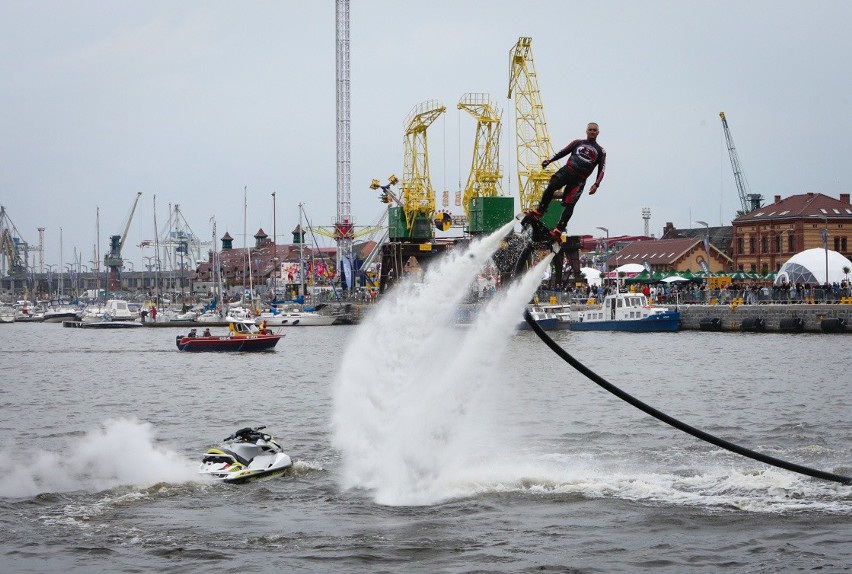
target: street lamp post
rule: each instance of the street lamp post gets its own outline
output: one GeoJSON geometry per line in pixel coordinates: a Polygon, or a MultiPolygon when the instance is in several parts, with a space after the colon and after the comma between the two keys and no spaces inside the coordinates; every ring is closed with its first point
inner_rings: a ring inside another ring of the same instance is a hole
{"type": "Polygon", "coordinates": [[[80,285],[79,290],[82,295],[86,290],[87,284],[87,280],[86,276],[89,274],[90,270],[89,266],[81,264],[79,266],[81,271],[79,279],[80,285]]]}
{"type": "MultiPolygon", "coordinates": [[[[72,289],[76,290],[77,287],[76,282],[76,273],[75,269],[76,265],[75,263],[65,263],[64,265],[71,280],[70,282],[72,289]]],[[[63,293],[64,291],[64,278],[62,279],[63,285],[63,293]]]]}
{"type": "Polygon", "coordinates": [[[602,281],[601,285],[605,284],[606,275],[608,272],[609,243],[609,229],[605,227],[596,227],[596,229],[606,232],[605,251],[604,272],[602,281]]]}
{"type": "MultiPolygon", "coordinates": [[[[131,273],[135,271],[134,264],[132,261],[126,261],[125,259],[124,264],[130,266],[129,270],[131,273]]],[[[128,277],[126,280],[127,289],[130,290],[131,282],[132,280],[135,284],[135,281],[128,277]]]]}
{"type": "Polygon", "coordinates": [[[824,220],[824,226],[821,232],[823,243],[824,252],[825,258],[825,279],[824,286],[828,285],[828,241],[829,237],[828,228],[828,218],[827,214],[817,215],[819,214],[814,214],[809,217],[822,217],[824,220]]]}
{"type": "Polygon", "coordinates": [[[272,275],[273,279],[273,291],[277,293],[279,272],[280,268],[277,255],[277,232],[276,201],[276,192],[272,192],[273,206],[273,264],[274,266],[272,275]]]}
{"type": "Polygon", "coordinates": [[[825,257],[825,281],[824,285],[826,286],[829,284],[828,263],[828,240],[829,236],[828,231],[828,219],[827,215],[824,215],[824,227],[822,233],[823,244],[825,257]]]}
{"type": "Polygon", "coordinates": [[[58,266],[55,264],[45,264],[44,267],[47,268],[47,277],[46,275],[48,286],[48,295],[52,300],[53,294],[53,287],[52,283],[53,275],[54,274],[53,269],[58,266]]]}
{"type": "MultiPolygon", "coordinates": [[[[705,234],[704,243],[707,269],[703,271],[707,273],[709,279],[710,269],[710,255],[709,232],[709,225],[706,221],[697,220],[693,223],[696,223],[705,227],[705,234]]],[[[710,282],[707,280],[707,287],[710,287],[710,282]]],[[[707,290],[705,287],[704,293],[707,294],[707,290]]]]}
{"type": "Polygon", "coordinates": [[[604,261],[605,269],[605,273],[608,272],[608,261],[609,233],[609,229],[605,227],[596,227],[596,229],[606,232],[605,253],[605,263],[604,261]]]}
{"type": "Polygon", "coordinates": [[[708,269],[709,268],[710,260],[709,235],[709,224],[704,221],[697,220],[693,223],[696,223],[705,227],[705,236],[704,245],[707,258],[708,269]]]}
{"type": "MultiPolygon", "coordinates": [[[[145,256],[143,257],[146,261],[147,259],[146,269],[150,275],[154,268],[152,261],[153,260],[157,258],[154,256],[145,256]]],[[[150,289],[150,284],[149,286],[149,291],[150,289]]]]}

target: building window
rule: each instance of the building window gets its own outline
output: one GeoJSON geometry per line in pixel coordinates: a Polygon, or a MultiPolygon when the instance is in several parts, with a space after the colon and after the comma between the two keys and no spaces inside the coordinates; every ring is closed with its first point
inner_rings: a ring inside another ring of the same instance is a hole
{"type": "Polygon", "coordinates": [[[796,251],[795,240],[795,236],[791,234],[789,235],[788,236],[788,252],[793,253],[797,252],[796,251]]]}
{"type": "Polygon", "coordinates": [[[846,235],[841,237],[840,247],[839,251],[845,253],[847,250],[847,239],[846,235]]]}
{"type": "Polygon", "coordinates": [[[753,264],[750,264],[750,271],[753,273],[757,271],[757,268],[755,263],[751,263],[753,264]]]}
{"type": "Polygon", "coordinates": [[[782,247],[782,239],[780,235],[776,235],[775,238],[775,252],[780,254],[782,250],[781,245],[782,247]]]}
{"type": "Polygon", "coordinates": [[[753,236],[749,238],[750,252],[750,254],[755,254],[756,252],[755,239],[753,236]]]}
{"type": "Polygon", "coordinates": [[[741,237],[737,239],[737,254],[743,254],[744,252],[744,239],[745,238],[741,237]]]}
{"type": "Polygon", "coordinates": [[[768,238],[767,236],[763,236],[761,239],[761,252],[763,253],[767,253],[769,249],[769,245],[768,238]]]}
{"type": "Polygon", "coordinates": [[[840,237],[835,236],[834,239],[834,250],[836,251],[840,251],[840,237]]]}

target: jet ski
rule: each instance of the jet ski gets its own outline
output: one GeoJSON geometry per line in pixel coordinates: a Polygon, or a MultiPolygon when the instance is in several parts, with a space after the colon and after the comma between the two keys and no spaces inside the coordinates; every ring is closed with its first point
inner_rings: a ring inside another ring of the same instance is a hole
{"type": "Polygon", "coordinates": [[[203,457],[199,473],[225,483],[243,483],[282,474],[292,467],[292,460],[270,434],[261,432],[266,426],[242,428],[224,439],[222,447],[209,449],[203,457]]]}

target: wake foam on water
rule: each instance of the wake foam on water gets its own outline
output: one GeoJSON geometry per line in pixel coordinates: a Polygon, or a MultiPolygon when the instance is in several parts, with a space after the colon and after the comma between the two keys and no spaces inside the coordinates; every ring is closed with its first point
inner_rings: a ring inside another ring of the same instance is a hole
{"type": "Polygon", "coordinates": [[[610,498],[630,501],[651,506],[663,505],[703,508],[710,512],[743,511],[757,513],[819,512],[846,515],[852,514],[852,494],[847,487],[834,483],[812,480],[772,468],[747,471],[724,468],[703,468],[688,476],[635,469],[610,467],[586,460],[563,456],[534,458],[520,456],[513,465],[495,469],[488,475],[473,477],[465,484],[458,483],[459,492],[468,496],[513,493],[536,496],[573,496],[592,499],[610,498]]]}
{"type": "Polygon", "coordinates": [[[162,482],[177,483],[198,480],[197,463],[190,462],[176,453],[156,445],[152,427],[149,423],[125,419],[105,421],[103,428],[90,431],[80,440],[57,452],[0,451],[0,460],[15,461],[6,477],[0,484],[0,497],[12,498],[33,496],[44,493],[85,491],[95,492],[125,485],[131,485],[146,488],[162,482]]]}
{"type": "Polygon", "coordinates": [[[493,298],[470,329],[463,331],[454,326],[456,309],[468,287],[512,225],[508,225],[491,236],[451,253],[431,266],[422,283],[403,282],[371,312],[345,352],[334,390],[333,443],[342,452],[342,487],[368,489],[379,503],[393,505],[429,504],[465,494],[463,484],[494,466],[510,465],[516,454],[504,441],[511,439],[497,421],[496,408],[505,382],[498,371],[499,359],[553,255],[546,257],[532,271],[493,298]]]}

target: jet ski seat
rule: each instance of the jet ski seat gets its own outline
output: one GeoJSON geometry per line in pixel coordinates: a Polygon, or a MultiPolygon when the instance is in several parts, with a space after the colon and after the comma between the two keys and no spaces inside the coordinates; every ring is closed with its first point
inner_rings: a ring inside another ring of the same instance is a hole
{"type": "Polygon", "coordinates": [[[247,466],[251,463],[247,460],[233,451],[228,449],[220,449],[225,453],[231,456],[243,465],[247,466]]]}

